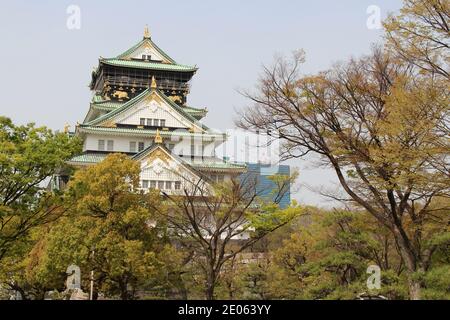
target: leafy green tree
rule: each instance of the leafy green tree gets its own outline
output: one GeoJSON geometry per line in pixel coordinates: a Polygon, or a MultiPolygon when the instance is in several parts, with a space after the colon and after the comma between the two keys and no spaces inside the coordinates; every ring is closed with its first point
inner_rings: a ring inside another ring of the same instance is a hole
{"type": "Polygon", "coordinates": [[[273,276],[268,278],[265,285],[270,288],[270,297],[275,298],[308,299],[354,299],[358,294],[367,291],[366,282],[368,276],[366,272],[368,266],[374,264],[379,265],[382,271],[382,290],[373,293],[381,293],[393,298],[403,298],[405,294],[406,283],[399,278],[402,272],[402,261],[393,243],[393,239],[389,232],[380,232],[384,228],[366,213],[359,212],[337,211],[330,212],[317,210],[314,215],[311,223],[303,226],[293,233],[290,238],[283,241],[283,245],[271,253],[272,261],[269,273],[273,276]]]}
{"type": "MultiPolygon", "coordinates": [[[[240,267],[239,279],[234,282],[241,285],[240,291],[242,297],[253,299],[354,299],[362,293],[385,296],[391,299],[408,299],[408,274],[394,238],[388,229],[364,211],[333,210],[329,211],[311,208],[304,208],[310,213],[308,218],[297,219],[287,228],[280,230],[284,235],[284,240],[276,246],[271,246],[262,259],[240,267]],[[381,270],[381,289],[367,289],[367,268],[371,265],[378,265],[381,270]]],[[[450,292],[448,285],[450,278],[447,273],[450,255],[443,245],[434,256],[433,266],[421,274],[415,274],[423,288],[423,299],[448,299],[450,292]]],[[[441,234],[432,241],[445,242],[446,234],[441,234]]]]}
{"type": "Polygon", "coordinates": [[[50,191],[45,189],[45,182],[62,167],[67,160],[80,151],[80,142],[64,133],[55,133],[44,127],[37,128],[32,124],[20,126],[14,125],[10,119],[0,116],[0,262],[14,245],[19,245],[20,240],[25,240],[30,230],[35,227],[45,224],[58,218],[64,211],[60,196],[50,191]]]}
{"type": "Polygon", "coordinates": [[[82,282],[85,291],[89,291],[92,270],[94,272],[95,298],[101,293],[109,297],[118,296],[122,299],[134,299],[139,295],[138,290],[151,284],[160,286],[168,281],[167,270],[176,269],[177,259],[173,249],[167,242],[164,227],[155,227],[156,220],[149,209],[151,202],[159,202],[159,195],[153,193],[145,194],[138,189],[140,166],[125,155],[115,154],[107,157],[102,163],[77,171],[70,182],[63,203],[67,211],[64,217],[36,231],[28,247],[5,267],[7,276],[3,280],[14,290],[21,292],[24,298],[42,299],[49,290],[63,291],[65,287],[66,270],[69,265],[76,264],[81,268],[82,282]]]}
{"type": "MultiPolygon", "coordinates": [[[[342,194],[329,194],[332,198],[364,208],[368,212],[394,236],[409,276],[410,299],[420,299],[422,284],[414,274],[426,272],[431,267],[432,257],[438,246],[430,242],[430,237],[447,232],[449,214],[436,215],[430,204],[440,197],[448,197],[450,188],[448,163],[449,147],[449,112],[448,103],[450,94],[447,82],[421,74],[411,66],[376,47],[369,56],[355,59],[313,76],[301,76],[300,67],[304,60],[303,54],[296,54],[292,60],[278,59],[272,68],[265,68],[256,93],[246,95],[256,104],[242,112],[238,125],[245,129],[267,131],[284,144],[284,156],[288,158],[302,157],[310,153],[319,156],[321,161],[335,172],[341,186],[342,194]]],[[[449,209],[444,203],[440,210],[449,209]]]]}
{"type": "Polygon", "coordinates": [[[450,78],[450,70],[449,66],[450,58],[450,5],[448,1],[444,0],[403,0],[404,5],[401,9],[399,14],[391,14],[385,22],[386,37],[387,43],[393,54],[419,68],[423,72],[445,77],[448,81],[450,78]]]}
{"type": "Polygon", "coordinates": [[[160,196],[154,192],[145,194],[139,190],[139,179],[140,167],[138,163],[121,154],[112,154],[99,164],[90,167],[76,172],[68,187],[68,191],[70,195],[69,206],[73,208],[73,215],[67,233],[73,227],[83,231],[83,236],[77,246],[71,248],[75,251],[82,250],[85,254],[84,259],[89,270],[93,270],[96,284],[98,290],[108,295],[119,295],[121,299],[131,299],[136,298],[138,289],[159,276],[164,267],[161,259],[168,251],[164,227],[160,228],[150,208],[159,206],[160,196]]]}
{"type": "MultiPolygon", "coordinates": [[[[252,177],[247,181],[239,181],[235,179],[209,187],[201,177],[198,181],[188,181],[181,195],[174,195],[164,194],[168,206],[163,209],[159,206],[155,206],[154,210],[167,221],[167,225],[171,231],[170,236],[178,243],[192,253],[192,263],[202,274],[197,274],[197,278],[202,280],[205,299],[211,300],[216,298],[215,291],[220,281],[226,263],[228,263],[241,253],[272,232],[285,225],[301,212],[297,205],[284,209],[280,209],[277,204],[268,202],[261,197],[261,192],[256,190],[256,182],[252,177]]],[[[291,182],[290,177],[284,177],[285,183],[280,185],[291,182]]],[[[276,198],[281,199],[282,195],[276,198]]]]}

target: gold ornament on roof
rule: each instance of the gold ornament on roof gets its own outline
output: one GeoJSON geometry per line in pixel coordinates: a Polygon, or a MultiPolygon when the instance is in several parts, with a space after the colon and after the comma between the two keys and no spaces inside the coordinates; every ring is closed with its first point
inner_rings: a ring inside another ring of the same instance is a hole
{"type": "Polygon", "coordinates": [[[154,141],[155,143],[160,144],[162,143],[162,137],[160,136],[159,129],[157,129],[156,134],[154,141]]]}
{"type": "Polygon", "coordinates": [[[151,83],[151,88],[156,89],[157,87],[157,85],[156,80],[154,76],[152,76],[151,83]]]}
{"type": "Polygon", "coordinates": [[[144,38],[149,38],[151,37],[150,32],[147,24],[144,29],[144,38]]]}
{"type": "Polygon", "coordinates": [[[176,95],[177,96],[169,96],[168,98],[174,102],[181,104],[182,102],[182,98],[180,96],[176,95]]]}
{"type": "Polygon", "coordinates": [[[144,158],[147,162],[149,164],[153,163],[156,160],[160,160],[164,162],[164,163],[168,165],[171,159],[165,152],[159,149],[157,149],[144,158]]]}
{"type": "Polygon", "coordinates": [[[65,134],[69,133],[70,125],[66,123],[66,125],[64,127],[64,133],[67,133],[65,134]]]}
{"type": "Polygon", "coordinates": [[[129,99],[128,93],[125,91],[118,90],[114,91],[114,92],[112,96],[113,96],[113,97],[118,99],[118,101],[123,101],[123,99],[129,99]]]}

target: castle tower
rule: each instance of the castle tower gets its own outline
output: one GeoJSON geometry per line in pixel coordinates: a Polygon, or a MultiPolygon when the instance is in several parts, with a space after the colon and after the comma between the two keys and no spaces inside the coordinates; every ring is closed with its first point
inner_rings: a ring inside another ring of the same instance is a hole
{"type": "Polygon", "coordinates": [[[199,121],[207,114],[206,108],[189,107],[186,100],[190,90],[189,82],[197,71],[196,67],[179,64],[158,47],[152,40],[150,32],[146,27],[142,40],[129,49],[113,58],[100,58],[98,66],[93,72],[90,88],[94,94],[88,111],[83,122],[76,126],[75,134],[83,140],[83,153],[73,158],[69,163],[76,166],[92,165],[101,161],[110,153],[124,153],[141,163],[141,185],[143,189],[156,188],[169,193],[175,193],[183,189],[183,184],[200,178],[210,182],[218,182],[229,179],[246,171],[246,166],[225,161],[215,156],[215,149],[225,141],[226,135],[211,129],[199,121]]]}

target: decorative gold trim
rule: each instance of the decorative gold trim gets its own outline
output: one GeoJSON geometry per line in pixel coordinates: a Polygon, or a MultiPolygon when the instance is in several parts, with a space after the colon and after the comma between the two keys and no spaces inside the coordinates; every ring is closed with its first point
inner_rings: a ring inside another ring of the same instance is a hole
{"type": "Polygon", "coordinates": [[[168,98],[172,101],[176,103],[177,103],[181,104],[182,102],[182,98],[180,96],[176,95],[177,96],[169,96],[168,98]]]}
{"type": "Polygon", "coordinates": [[[157,129],[156,134],[154,141],[157,144],[162,144],[163,141],[161,135],[160,137],[159,129],[157,129]]]}
{"type": "Polygon", "coordinates": [[[171,160],[170,156],[166,154],[167,153],[160,149],[156,149],[141,160],[148,162],[146,163],[152,164],[156,159],[160,159],[161,160],[168,165],[170,165],[169,164],[171,160]]]}
{"type": "Polygon", "coordinates": [[[106,122],[103,124],[103,127],[114,128],[115,128],[118,126],[111,120],[106,122]]]}
{"type": "Polygon", "coordinates": [[[159,98],[159,96],[154,90],[150,95],[146,97],[145,101],[146,103],[150,103],[151,101],[155,101],[159,104],[165,103],[164,102],[160,96],[159,98]]]}
{"type": "Polygon", "coordinates": [[[157,85],[156,80],[154,76],[152,76],[151,82],[151,86],[149,86],[153,89],[156,89],[157,87],[157,85]]]}
{"type": "Polygon", "coordinates": [[[123,99],[129,99],[128,93],[125,91],[117,90],[116,89],[112,95],[113,97],[118,99],[118,101],[123,101],[123,99]]]}
{"type": "Polygon", "coordinates": [[[151,35],[147,24],[144,29],[144,38],[150,38],[151,36],[151,35]]]}

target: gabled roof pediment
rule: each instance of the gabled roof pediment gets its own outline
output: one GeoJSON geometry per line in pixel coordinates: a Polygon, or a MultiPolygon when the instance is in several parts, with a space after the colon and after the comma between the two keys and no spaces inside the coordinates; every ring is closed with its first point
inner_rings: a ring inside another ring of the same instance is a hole
{"type": "Polygon", "coordinates": [[[108,113],[95,119],[85,124],[90,125],[108,127],[112,127],[118,124],[129,125],[140,125],[140,119],[165,119],[165,127],[182,128],[193,130],[196,132],[204,132],[209,129],[203,125],[194,117],[170,99],[156,88],[152,87],[142,92],[142,93],[108,113]]]}
{"type": "Polygon", "coordinates": [[[172,64],[176,64],[176,62],[161,49],[152,41],[150,36],[144,36],[144,38],[138,43],[129,49],[122,53],[117,56],[116,59],[130,60],[135,59],[142,59],[142,55],[150,56],[152,61],[159,61],[163,63],[172,64]]]}
{"type": "MultiPolygon", "coordinates": [[[[199,69],[195,66],[191,66],[179,64],[154,43],[151,38],[149,31],[146,29],[143,39],[133,46],[124,52],[114,57],[105,58],[101,57],[99,60],[101,65],[103,64],[116,67],[143,69],[180,72],[194,73],[199,69]]],[[[98,76],[99,70],[93,71],[91,85],[95,82],[96,77],[98,76]]]]}
{"type": "Polygon", "coordinates": [[[171,177],[177,180],[183,180],[189,183],[200,181],[206,182],[201,173],[188,164],[181,158],[173,154],[162,144],[154,144],[131,158],[141,163],[141,176],[145,176],[149,174],[152,176],[159,176],[166,179],[171,177]]]}

